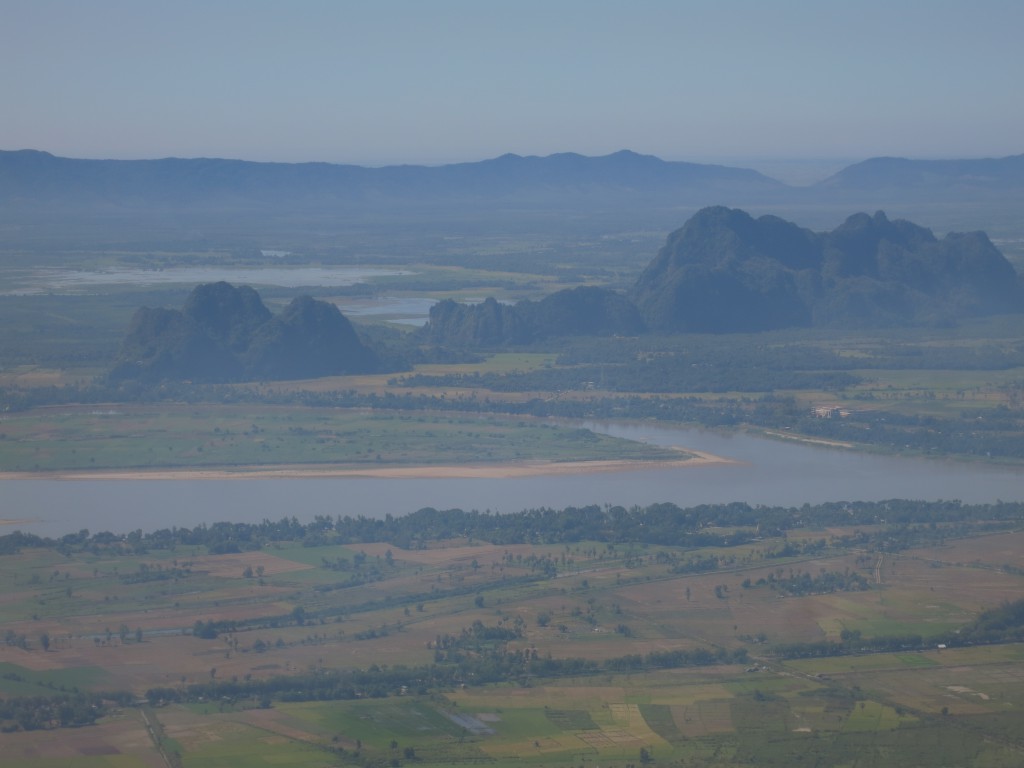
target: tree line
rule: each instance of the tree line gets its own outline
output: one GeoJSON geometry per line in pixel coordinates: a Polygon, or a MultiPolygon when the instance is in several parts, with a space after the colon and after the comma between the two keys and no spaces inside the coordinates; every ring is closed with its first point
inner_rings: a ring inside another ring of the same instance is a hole
{"type": "MultiPolygon", "coordinates": [[[[68,552],[83,551],[131,554],[201,545],[211,552],[222,553],[258,550],[273,542],[299,542],[310,547],[386,542],[405,549],[421,548],[433,541],[467,538],[497,544],[551,544],[593,541],[615,544],[644,544],[683,547],[729,547],[751,542],[755,538],[778,537],[793,529],[832,526],[882,526],[881,530],[853,534],[841,544],[871,545],[892,551],[929,539],[977,529],[998,530],[1024,523],[1024,501],[969,504],[954,500],[926,501],[896,499],[883,501],[829,502],[792,507],[757,505],[739,502],[681,507],[668,501],[644,506],[594,505],[558,509],[543,507],[507,513],[474,510],[422,508],[407,515],[382,517],[317,515],[305,523],[294,516],[254,523],[226,522],[115,534],[108,531],[92,533],[85,529],[55,539],[17,531],[0,537],[0,554],[14,554],[25,548],[50,548],[68,552]]],[[[823,545],[815,540],[807,551],[819,551],[823,545]]],[[[793,554],[804,552],[806,545],[792,545],[793,554]]]]}
{"type": "Polygon", "coordinates": [[[510,650],[499,642],[491,649],[481,645],[474,654],[445,655],[445,661],[421,665],[374,665],[362,670],[317,670],[302,674],[243,680],[212,680],[175,687],[156,687],[146,691],[146,699],[153,705],[188,702],[225,700],[232,701],[251,700],[268,707],[273,701],[321,701],[378,698],[407,693],[421,695],[465,685],[473,686],[512,681],[526,683],[531,678],[552,678],[617,672],[747,663],[747,649],[701,648],[686,650],[659,651],[600,660],[540,656],[535,649],[526,648],[510,650]]]}

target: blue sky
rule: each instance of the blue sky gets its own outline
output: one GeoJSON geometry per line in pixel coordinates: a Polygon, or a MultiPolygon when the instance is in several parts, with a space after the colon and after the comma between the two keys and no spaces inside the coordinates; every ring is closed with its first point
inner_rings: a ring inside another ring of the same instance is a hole
{"type": "Polygon", "coordinates": [[[0,149],[36,148],[71,157],[133,158],[218,156],[256,160],[432,164],[492,157],[508,152],[543,155],[567,150],[595,156],[626,148],[668,159],[729,162],[750,159],[862,159],[873,156],[942,157],[1002,156],[1024,152],[1024,1],[862,0],[771,0],[613,1],[299,0],[276,2],[253,0],[0,0],[0,149]]]}

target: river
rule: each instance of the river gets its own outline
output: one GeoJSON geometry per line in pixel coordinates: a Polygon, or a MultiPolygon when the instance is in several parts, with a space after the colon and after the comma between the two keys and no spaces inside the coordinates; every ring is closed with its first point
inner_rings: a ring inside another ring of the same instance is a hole
{"type": "Polygon", "coordinates": [[[731,459],[738,463],[706,466],[645,468],[614,472],[490,479],[399,479],[375,477],[169,480],[2,480],[0,486],[0,533],[20,530],[54,537],[86,528],[93,532],[108,530],[118,533],[225,521],[254,522],[294,515],[305,523],[316,515],[377,517],[406,514],[423,507],[475,509],[509,513],[529,508],[598,504],[642,505],[668,501],[684,506],[735,501],[789,506],[826,501],[902,498],[929,500],[959,499],[969,503],[1024,499],[1024,468],[867,454],[743,434],[724,435],[709,431],[649,425],[587,422],[581,425],[597,431],[660,445],[686,447],[731,459]]]}

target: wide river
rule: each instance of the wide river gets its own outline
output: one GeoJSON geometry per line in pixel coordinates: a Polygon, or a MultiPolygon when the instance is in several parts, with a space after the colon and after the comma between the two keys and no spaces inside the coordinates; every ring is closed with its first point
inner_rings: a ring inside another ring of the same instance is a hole
{"type": "Polygon", "coordinates": [[[650,468],[612,472],[491,479],[401,479],[364,477],[280,479],[128,480],[1,480],[0,494],[0,533],[18,530],[56,537],[82,528],[119,533],[225,521],[256,522],[293,515],[305,523],[315,515],[380,517],[406,514],[423,507],[472,509],[511,512],[532,508],[595,504],[644,505],[662,501],[685,505],[742,501],[757,504],[799,505],[808,502],[902,498],[929,500],[956,499],[971,502],[1024,499],[1024,468],[872,455],[738,434],[726,435],[694,429],[588,422],[582,426],[618,436],[709,452],[739,462],[726,465],[650,468]]]}

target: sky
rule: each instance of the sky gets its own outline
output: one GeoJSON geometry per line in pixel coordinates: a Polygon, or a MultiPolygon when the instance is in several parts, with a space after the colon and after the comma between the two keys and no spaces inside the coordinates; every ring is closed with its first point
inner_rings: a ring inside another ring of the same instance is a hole
{"type": "Polygon", "coordinates": [[[856,160],[885,155],[919,158],[996,157],[1024,153],[1024,3],[1020,0],[631,0],[279,0],[0,0],[0,149],[39,149],[63,156],[89,158],[227,157],[261,161],[354,163],[363,165],[434,164],[485,159],[507,153],[541,156],[563,151],[600,156],[622,149],[693,162],[856,160]]]}

